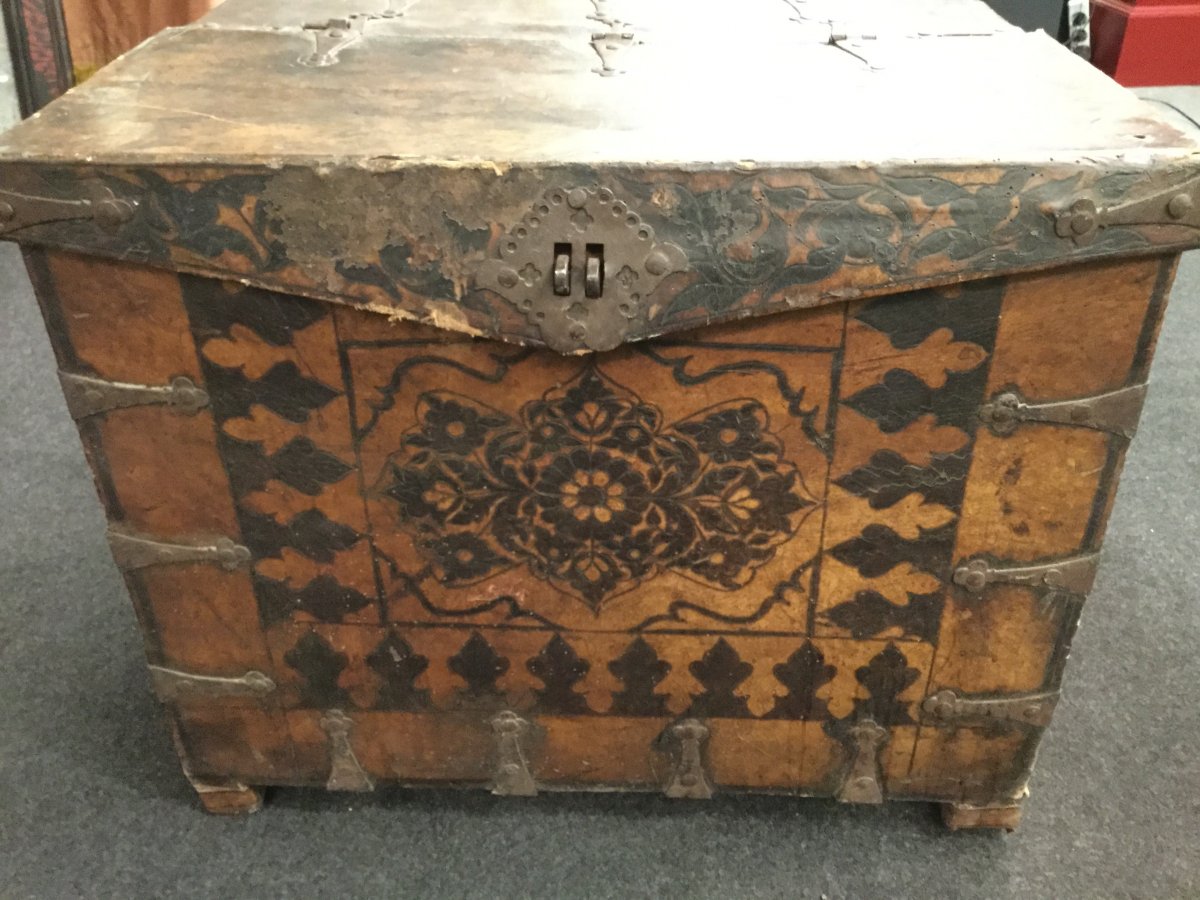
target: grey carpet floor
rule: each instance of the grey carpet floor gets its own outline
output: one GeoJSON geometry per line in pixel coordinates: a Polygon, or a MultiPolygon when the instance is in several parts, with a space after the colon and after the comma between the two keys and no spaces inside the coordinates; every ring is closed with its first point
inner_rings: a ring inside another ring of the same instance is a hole
{"type": "Polygon", "coordinates": [[[363,797],[277,789],[260,815],[233,821],[202,816],[180,773],[149,689],[134,617],[102,536],[104,522],[53,374],[54,366],[19,258],[6,247],[0,254],[0,897],[687,897],[1200,898],[1200,892],[1200,487],[1200,252],[1184,258],[1154,368],[1154,382],[1107,539],[1106,560],[1075,645],[1064,701],[1045,740],[1023,826],[1015,835],[947,834],[926,804],[857,809],[819,801],[722,797],[707,803],[669,803],[657,796],[565,795],[503,801],[475,793],[385,791],[363,797]]]}

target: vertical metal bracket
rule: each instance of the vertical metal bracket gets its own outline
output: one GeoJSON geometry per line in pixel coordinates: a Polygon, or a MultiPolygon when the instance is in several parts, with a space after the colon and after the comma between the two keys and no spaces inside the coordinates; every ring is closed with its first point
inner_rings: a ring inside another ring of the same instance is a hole
{"type": "Polygon", "coordinates": [[[320,720],[320,726],[327,736],[329,744],[330,770],[326,785],[329,790],[364,792],[373,790],[374,784],[355,756],[349,737],[354,722],[342,710],[334,709],[328,711],[320,720]]]}
{"type": "Polygon", "coordinates": [[[261,697],[272,693],[276,688],[275,682],[267,675],[258,671],[250,671],[238,677],[223,677],[207,676],[151,665],[149,669],[154,692],[162,702],[174,702],[194,696],[209,697],[248,696],[261,697]]]}
{"type": "Polygon", "coordinates": [[[1058,692],[979,697],[963,696],[952,690],[942,690],[926,698],[922,704],[922,710],[931,718],[942,723],[969,722],[1012,722],[1044,728],[1049,724],[1059,697],[1058,692]]]}
{"type": "Polygon", "coordinates": [[[1091,589],[1096,575],[1099,559],[1099,552],[1073,557],[1067,557],[1041,563],[1022,565],[1007,565],[995,563],[981,557],[972,559],[957,567],[952,575],[954,583],[970,593],[978,595],[983,593],[989,585],[997,583],[1009,584],[1085,596],[1091,589]]]}
{"type": "Polygon", "coordinates": [[[522,739],[530,728],[529,722],[514,712],[506,710],[496,715],[491,721],[496,743],[496,765],[492,793],[501,796],[536,796],[538,792],[522,749],[522,739]]]}
{"type": "Polygon", "coordinates": [[[114,382],[88,376],[60,372],[59,377],[70,414],[77,421],[117,409],[150,405],[163,405],[180,414],[194,415],[209,404],[209,395],[186,376],[177,377],[167,385],[159,386],[114,382]]]}
{"type": "Polygon", "coordinates": [[[214,563],[229,571],[234,571],[249,564],[251,557],[249,549],[227,538],[193,543],[167,543],[110,529],[107,534],[113,556],[119,568],[125,571],[132,571],[153,566],[188,563],[214,563]]]}
{"type": "Polygon", "coordinates": [[[709,736],[708,726],[696,719],[686,719],[671,726],[669,732],[678,748],[674,769],[664,791],[667,797],[678,799],[711,799],[713,792],[712,784],[704,768],[702,746],[709,736]]]}
{"type": "Polygon", "coordinates": [[[878,805],[884,800],[882,766],[880,758],[882,749],[888,739],[888,731],[869,719],[857,723],[850,729],[847,742],[850,760],[849,768],[842,784],[835,796],[838,801],[848,803],[878,805]]]}
{"type": "Polygon", "coordinates": [[[994,435],[1001,436],[1011,435],[1021,423],[1044,423],[1087,428],[1110,433],[1129,439],[1134,435],[1149,385],[1143,383],[1096,396],[1037,404],[1028,402],[1019,392],[1012,390],[999,393],[979,410],[978,416],[994,435]]]}

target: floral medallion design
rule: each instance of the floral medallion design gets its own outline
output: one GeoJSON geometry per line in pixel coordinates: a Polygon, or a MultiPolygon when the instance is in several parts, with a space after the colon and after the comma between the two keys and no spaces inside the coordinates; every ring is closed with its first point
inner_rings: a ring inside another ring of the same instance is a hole
{"type": "Polygon", "coordinates": [[[570,382],[523,406],[517,418],[450,390],[427,392],[418,399],[417,424],[404,435],[401,448],[391,456],[375,490],[394,501],[400,522],[416,536],[439,581],[449,586],[467,585],[519,565],[599,611],[603,602],[668,569],[718,589],[733,591],[745,586],[817,505],[798,470],[783,457],[781,442],[770,432],[767,411],[755,399],[734,400],[710,407],[672,424],[664,424],[662,412],[590,365],[570,382]]]}

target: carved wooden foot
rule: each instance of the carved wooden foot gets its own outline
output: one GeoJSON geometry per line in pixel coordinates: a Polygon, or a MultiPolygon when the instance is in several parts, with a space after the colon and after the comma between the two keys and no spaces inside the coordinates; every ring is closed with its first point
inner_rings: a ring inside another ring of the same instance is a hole
{"type": "Polygon", "coordinates": [[[940,804],[944,823],[950,830],[973,829],[1003,829],[1011,833],[1019,825],[1022,809],[1020,800],[1011,803],[985,806],[974,806],[969,804],[948,802],[940,804]]]}
{"type": "Polygon", "coordinates": [[[247,815],[258,811],[262,807],[263,795],[262,790],[234,782],[211,784],[200,782],[193,779],[192,784],[205,811],[211,814],[227,816],[247,815]]]}

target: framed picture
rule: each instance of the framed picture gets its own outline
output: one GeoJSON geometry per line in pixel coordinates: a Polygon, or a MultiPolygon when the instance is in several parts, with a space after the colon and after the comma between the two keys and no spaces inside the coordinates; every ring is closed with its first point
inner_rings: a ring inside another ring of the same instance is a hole
{"type": "Polygon", "coordinates": [[[13,60],[13,68],[22,116],[27,118],[73,85],[71,54],[60,0],[3,0],[3,13],[13,60]]]}

